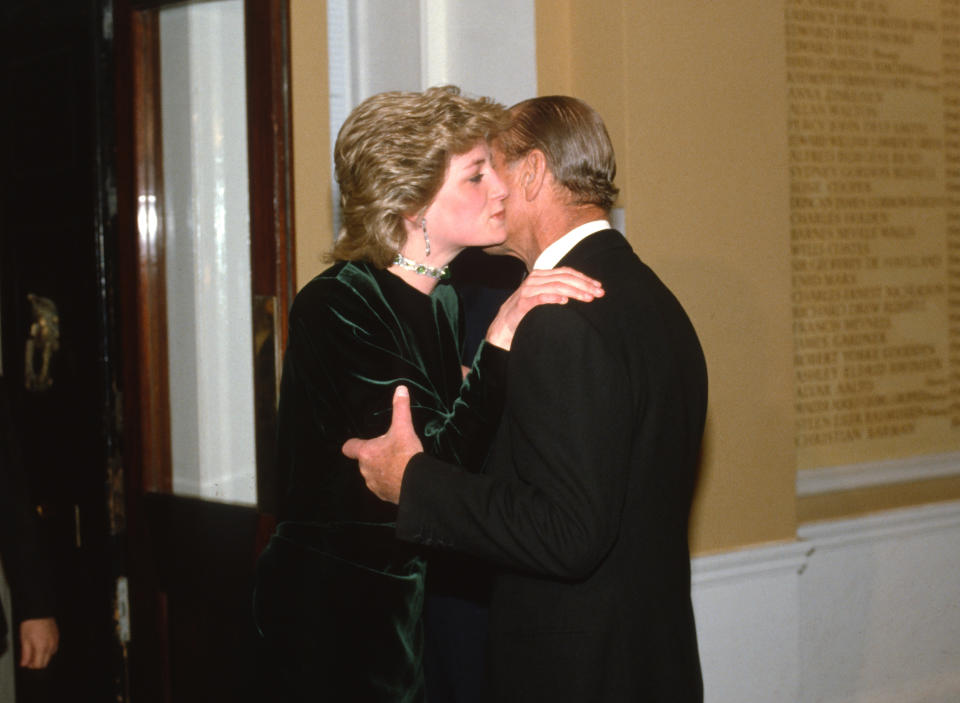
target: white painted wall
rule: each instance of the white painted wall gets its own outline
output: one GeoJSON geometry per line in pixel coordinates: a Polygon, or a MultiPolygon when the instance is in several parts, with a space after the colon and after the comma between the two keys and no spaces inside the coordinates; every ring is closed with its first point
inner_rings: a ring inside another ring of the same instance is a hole
{"type": "Polygon", "coordinates": [[[464,2],[460,0],[422,0],[425,22],[423,33],[423,86],[453,83],[473,94],[490,96],[508,105],[535,96],[537,91],[536,72],[535,10],[533,0],[486,0],[482,2],[464,2]]]}
{"type": "MultiPolygon", "coordinates": [[[[508,105],[536,95],[536,73],[534,0],[486,0],[482,2],[464,2],[460,0],[328,0],[328,32],[331,144],[331,154],[340,127],[352,108],[371,95],[388,90],[420,90],[434,85],[456,84],[469,94],[489,96],[508,105]]],[[[335,183],[332,192],[335,232],[339,227],[339,194],[335,183]]]]}
{"type": "MultiPolygon", "coordinates": [[[[347,111],[373,93],[391,90],[419,90],[434,85],[453,83],[473,94],[490,96],[507,104],[536,95],[536,68],[534,10],[534,0],[487,0],[475,3],[456,0],[328,0],[328,40],[330,59],[332,96],[343,96],[347,111]]],[[[332,132],[336,132],[345,114],[332,121],[332,132]]]]}
{"type": "Polygon", "coordinates": [[[253,405],[252,332],[245,75],[242,0],[219,0],[163,9],[160,13],[164,187],[163,213],[166,239],[168,337],[170,368],[171,430],[174,493],[248,503],[256,503],[253,405]]]}
{"type": "Polygon", "coordinates": [[[960,502],[876,514],[865,518],[824,523],[801,528],[799,542],[694,559],[693,594],[708,703],[955,703],[960,700],[960,502]]]}
{"type": "Polygon", "coordinates": [[[695,559],[693,563],[693,596],[706,698],[708,702],[731,702],[796,701],[799,684],[797,662],[799,657],[798,590],[798,574],[804,565],[804,545],[795,543],[746,550],[695,559]]]}
{"type": "Polygon", "coordinates": [[[799,536],[814,549],[800,581],[800,610],[802,703],[841,703],[846,701],[952,703],[960,702],[960,504],[955,503],[880,514],[862,519],[833,522],[802,528],[799,536]]]}

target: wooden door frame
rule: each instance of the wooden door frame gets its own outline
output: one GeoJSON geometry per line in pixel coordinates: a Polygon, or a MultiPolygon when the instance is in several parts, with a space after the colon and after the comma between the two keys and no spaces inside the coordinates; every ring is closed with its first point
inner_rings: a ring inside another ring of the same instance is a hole
{"type": "MultiPolygon", "coordinates": [[[[136,202],[135,211],[125,213],[137,243],[136,252],[137,357],[142,363],[137,380],[140,402],[139,422],[144,463],[141,467],[143,491],[169,492],[172,487],[169,410],[163,206],[164,201],[159,78],[159,8],[178,0],[131,0],[129,11],[129,37],[131,113],[132,193],[124,193],[127,207],[136,202]]],[[[252,295],[276,301],[275,332],[277,359],[281,354],[286,338],[286,313],[293,296],[292,175],[289,97],[289,13],[287,0],[245,0],[246,68],[252,295]]]]}
{"type": "MultiPolygon", "coordinates": [[[[115,41],[117,60],[119,277],[124,368],[124,462],[126,474],[132,631],[130,656],[132,696],[135,701],[170,701],[171,693],[167,608],[162,591],[162,579],[150,549],[151,516],[144,507],[151,494],[167,495],[172,491],[164,247],[159,68],[159,8],[175,3],[170,0],[115,0],[115,41]]],[[[252,306],[270,328],[271,348],[257,350],[273,357],[271,378],[255,377],[255,423],[258,447],[257,538],[249,545],[251,565],[272,524],[275,501],[275,466],[271,452],[280,363],[287,336],[287,313],[295,291],[289,62],[289,0],[244,0],[251,261],[252,306]]],[[[189,508],[182,515],[197,514],[189,508]]]]}

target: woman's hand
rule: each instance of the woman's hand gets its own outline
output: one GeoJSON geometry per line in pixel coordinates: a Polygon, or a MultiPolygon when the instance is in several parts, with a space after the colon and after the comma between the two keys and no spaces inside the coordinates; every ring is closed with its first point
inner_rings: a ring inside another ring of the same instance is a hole
{"type": "Polygon", "coordinates": [[[587,302],[604,295],[602,284],[567,266],[554,269],[534,270],[528,275],[520,286],[501,306],[497,315],[490,325],[485,338],[488,342],[509,351],[515,330],[527,312],[538,305],[545,304],[565,304],[571,298],[587,302]]]}

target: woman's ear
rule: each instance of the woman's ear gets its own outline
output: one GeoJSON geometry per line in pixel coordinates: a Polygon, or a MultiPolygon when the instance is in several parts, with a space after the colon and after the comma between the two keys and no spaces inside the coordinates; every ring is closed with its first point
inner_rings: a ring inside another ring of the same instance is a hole
{"type": "Polygon", "coordinates": [[[424,208],[416,212],[404,213],[402,216],[405,224],[419,229],[421,226],[421,222],[424,216],[426,208],[424,208]]]}
{"type": "Polygon", "coordinates": [[[425,216],[425,208],[418,211],[407,213],[401,215],[404,234],[401,241],[395,243],[398,251],[402,249],[411,238],[414,238],[422,232],[422,223],[425,216]]]}

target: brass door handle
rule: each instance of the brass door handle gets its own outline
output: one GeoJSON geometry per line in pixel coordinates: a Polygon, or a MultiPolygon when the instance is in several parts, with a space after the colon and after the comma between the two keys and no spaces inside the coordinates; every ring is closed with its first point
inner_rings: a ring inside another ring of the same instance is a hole
{"type": "Polygon", "coordinates": [[[48,390],[53,384],[51,369],[53,357],[60,347],[59,316],[56,304],[50,299],[30,293],[27,297],[31,305],[33,318],[26,341],[25,352],[24,383],[27,390],[37,392],[48,390]]]}

